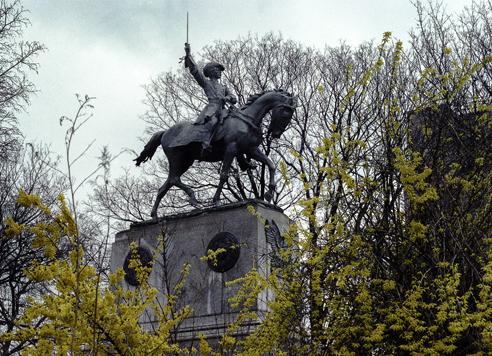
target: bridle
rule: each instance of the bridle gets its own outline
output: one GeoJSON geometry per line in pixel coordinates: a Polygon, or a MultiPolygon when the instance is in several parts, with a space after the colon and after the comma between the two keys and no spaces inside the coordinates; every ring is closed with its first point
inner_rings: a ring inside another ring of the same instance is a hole
{"type": "Polygon", "coordinates": [[[297,102],[296,98],[289,97],[294,100],[292,105],[286,104],[278,104],[272,108],[272,111],[280,107],[281,109],[277,111],[277,113],[272,118],[270,126],[268,130],[270,132],[272,132],[274,128],[278,128],[283,131],[285,130],[288,124],[285,127],[278,122],[279,120],[277,119],[279,115],[283,113],[286,108],[291,109],[294,113],[296,106],[297,108],[297,102]]]}
{"type": "MultiPolygon", "coordinates": [[[[273,111],[277,108],[282,108],[272,118],[270,126],[268,131],[271,132],[273,127],[279,127],[282,131],[286,129],[278,122],[277,117],[282,113],[283,113],[286,108],[288,108],[294,111],[297,106],[297,102],[296,98],[288,97],[293,100],[293,104],[289,104],[285,103],[277,104],[270,110],[273,111]]],[[[231,116],[235,117],[239,119],[251,127],[253,131],[256,135],[261,136],[262,134],[261,128],[253,123],[256,119],[252,116],[244,113],[236,109],[231,112],[231,116]]]]}

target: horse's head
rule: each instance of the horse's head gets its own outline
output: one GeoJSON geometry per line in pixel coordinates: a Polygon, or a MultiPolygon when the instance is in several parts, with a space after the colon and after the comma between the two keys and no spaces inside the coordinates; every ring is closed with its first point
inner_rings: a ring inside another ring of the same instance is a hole
{"type": "Polygon", "coordinates": [[[285,101],[276,105],[272,110],[272,118],[268,129],[268,133],[271,137],[275,138],[279,138],[287,128],[287,127],[291,121],[294,112],[297,105],[297,98],[284,91],[285,101]]]}

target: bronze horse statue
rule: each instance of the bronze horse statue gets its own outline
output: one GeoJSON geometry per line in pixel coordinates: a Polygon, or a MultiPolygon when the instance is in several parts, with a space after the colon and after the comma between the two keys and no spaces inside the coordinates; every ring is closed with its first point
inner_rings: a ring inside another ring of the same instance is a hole
{"type": "Polygon", "coordinates": [[[275,167],[273,163],[259,148],[262,139],[261,122],[268,112],[272,110],[272,118],[268,131],[273,138],[279,138],[286,129],[291,119],[297,105],[297,98],[284,90],[273,90],[254,95],[249,98],[248,103],[240,108],[232,110],[215,132],[211,151],[202,151],[202,145],[200,141],[202,125],[194,125],[190,122],[179,122],[165,131],[161,131],[154,134],[141,153],[135,160],[137,166],[151,158],[160,144],[169,162],[169,175],[163,186],[159,190],[151,214],[152,218],[157,219],[157,209],[161,200],[173,185],[188,193],[190,203],[194,206],[199,205],[192,189],[181,182],[180,178],[191,166],[195,160],[210,162],[222,161],[219,184],[213,199],[214,204],[218,205],[223,186],[227,179],[229,170],[234,158],[237,157],[239,162],[245,163],[244,155],[268,166],[270,176],[269,189],[265,196],[266,201],[271,202],[275,187],[275,167]]]}

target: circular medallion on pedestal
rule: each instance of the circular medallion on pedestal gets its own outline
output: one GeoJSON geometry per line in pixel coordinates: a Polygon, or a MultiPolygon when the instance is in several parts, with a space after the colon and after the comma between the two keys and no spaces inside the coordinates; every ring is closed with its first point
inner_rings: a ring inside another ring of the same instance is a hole
{"type": "Polygon", "coordinates": [[[225,272],[229,270],[235,265],[239,258],[240,254],[240,247],[239,242],[235,235],[229,232],[220,232],[212,238],[210,242],[207,247],[207,253],[209,250],[216,251],[219,249],[223,249],[226,251],[219,252],[216,256],[208,259],[207,262],[208,265],[213,271],[221,273],[225,272]]]}
{"type": "MultiPolygon", "coordinates": [[[[128,284],[136,286],[140,284],[138,281],[136,273],[135,268],[130,268],[129,265],[131,261],[133,249],[127,255],[124,262],[123,267],[125,274],[125,280],[128,284]]],[[[148,267],[150,263],[153,259],[151,252],[147,248],[143,247],[137,247],[136,252],[139,257],[142,267],[148,267]]]]}

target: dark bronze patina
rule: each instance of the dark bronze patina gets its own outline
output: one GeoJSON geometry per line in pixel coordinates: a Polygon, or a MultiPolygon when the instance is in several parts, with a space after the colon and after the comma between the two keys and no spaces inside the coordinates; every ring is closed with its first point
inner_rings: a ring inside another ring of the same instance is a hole
{"type": "Polygon", "coordinates": [[[204,90],[209,100],[209,104],[204,108],[195,122],[180,122],[172,126],[166,131],[161,131],[154,134],[141,153],[135,160],[137,166],[151,158],[157,149],[161,145],[169,162],[169,175],[165,183],[159,190],[151,214],[152,218],[157,219],[157,209],[161,200],[172,186],[176,186],[187,193],[193,206],[199,206],[192,189],[181,182],[180,177],[188,170],[195,160],[210,162],[222,162],[219,184],[213,199],[214,203],[218,205],[222,189],[227,179],[229,170],[235,156],[242,169],[250,168],[248,160],[253,159],[266,165],[270,172],[269,189],[265,196],[266,201],[271,202],[275,187],[275,167],[273,163],[259,148],[262,138],[261,123],[266,114],[271,111],[272,117],[268,131],[272,138],[279,138],[286,129],[291,119],[297,105],[297,98],[284,90],[273,90],[254,95],[250,97],[247,104],[239,108],[235,108],[231,105],[229,109],[225,108],[226,103],[233,104],[236,100],[226,87],[217,82],[223,68],[220,64],[212,63],[205,67],[203,73],[198,70],[189,54],[189,45],[185,45],[186,51],[185,63],[204,90]]]}

